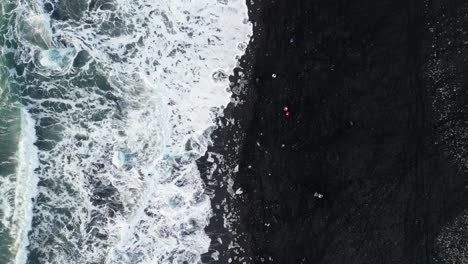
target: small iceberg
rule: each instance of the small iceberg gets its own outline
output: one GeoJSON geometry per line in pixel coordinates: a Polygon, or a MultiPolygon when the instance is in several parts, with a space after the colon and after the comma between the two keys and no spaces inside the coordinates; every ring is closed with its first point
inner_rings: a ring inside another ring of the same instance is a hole
{"type": "Polygon", "coordinates": [[[22,20],[19,26],[19,31],[21,35],[22,39],[36,46],[46,49],[52,45],[51,37],[52,33],[50,26],[50,19],[47,15],[43,14],[36,15],[30,16],[24,14],[22,15],[27,18],[22,20]]]}
{"type": "Polygon", "coordinates": [[[76,50],[73,48],[54,48],[42,51],[41,51],[39,55],[39,62],[41,66],[50,70],[54,71],[58,71],[60,72],[65,71],[70,68],[76,55],[76,50]]]}
{"type": "Polygon", "coordinates": [[[112,163],[115,167],[120,168],[122,168],[126,166],[128,162],[127,163],[127,158],[125,153],[119,150],[117,151],[115,151],[112,158],[112,163]]]}

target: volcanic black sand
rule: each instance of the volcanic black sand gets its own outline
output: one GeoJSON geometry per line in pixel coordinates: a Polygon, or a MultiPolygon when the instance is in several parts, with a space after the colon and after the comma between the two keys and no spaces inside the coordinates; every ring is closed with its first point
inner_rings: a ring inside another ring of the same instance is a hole
{"type": "MultiPolygon", "coordinates": [[[[244,76],[233,77],[234,100],[241,100],[241,104],[231,104],[219,122],[225,124],[214,133],[214,146],[208,151],[225,155],[212,176],[204,172],[208,190],[213,193],[214,218],[207,230],[213,238],[212,249],[203,259],[208,263],[254,263],[369,264],[468,263],[467,221],[468,103],[468,4],[460,0],[417,1],[409,0],[316,1],[312,0],[255,0],[249,4],[251,20],[254,24],[254,38],[242,62],[244,76]],[[223,218],[233,217],[233,225],[223,229],[223,218]],[[229,178],[234,179],[233,194],[229,185],[229,178]],[[220,256],[209,255],[218,249],[220,256]],[[234,213],[223,217],[225,210],[234,213]],[[289,116],[282,110],[288,106],[289,116]]],[[[213,168],[208,155],[198,163],[205,172],[213,168]]]]}

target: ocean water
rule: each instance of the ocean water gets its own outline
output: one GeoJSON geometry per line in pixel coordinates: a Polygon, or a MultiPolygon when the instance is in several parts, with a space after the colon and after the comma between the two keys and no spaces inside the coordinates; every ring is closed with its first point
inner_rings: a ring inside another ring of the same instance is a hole
{"type": "Polygon", "coordinates": [[[204,230],[211,215],[211,205],[195,162],[207,149],[216,116],[230,100],[228,75],[237,64],[250,38],[251,30],[245,0],[0,0],[0,263],[200,263],[200,255],[207,252],[210,240],[204,230]]]}

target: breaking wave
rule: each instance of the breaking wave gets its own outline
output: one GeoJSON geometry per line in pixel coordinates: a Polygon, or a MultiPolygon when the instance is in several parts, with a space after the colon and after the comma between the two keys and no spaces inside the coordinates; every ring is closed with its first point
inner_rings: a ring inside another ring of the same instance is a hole
{"type": "Polygon", "coordinates": [[[26,184],[16,184],[16,203],[6,215],[18,215],[21,223],[15,233],[16,263],[200,263],[200,255],[208,250],[210,240],[204,230],[209,222],[211,206],[195,162],[207,150],[215,117],[230,100],[229,83],[226,72],[231,72],[244,52],[252,30],[247,18],[247,9],[244,0],[89,0],[23,1],[13,3],[9,33],[17,65],[13,82],[18,88],[21,104],[29,111],[22,110],[22,130],[18,151],[20,159],[18,181],[26,184]]]}

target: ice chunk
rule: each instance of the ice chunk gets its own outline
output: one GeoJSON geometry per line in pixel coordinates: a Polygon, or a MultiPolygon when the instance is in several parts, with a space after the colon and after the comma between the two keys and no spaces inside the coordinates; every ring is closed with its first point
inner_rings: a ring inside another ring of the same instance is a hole
{"type": "Polygon", "coordinates": [[[54,48],[42,51],[41,52],[39,58],[40,65],[51,70],[58,71],[63,71],[70,68],[76,54],[76,50],[73,48],[64,48],[58,49],[54,48]]]}
{"type": "Polygon", "coordinates": [[[112,158],[112,164],[118,168],[122,168],[122,167],[126,166],[127,162],[127,158],[125,154],[122,151],[118,150],[120,151],[115,151],[112,158]]]}
{"type": "Polygon", "coordinates": [[[50,26],[50,19],[47,15],[43,14],[28,16],[24,15],[25,19],[22,19],[19,26],[20,30],[19,31],[22,39],[27,41],[32,44],[42,48],[46,49],[52,46],[51,42],[51,38],[52,32],[50,26]]]}

